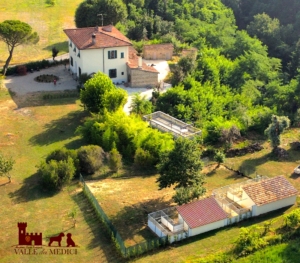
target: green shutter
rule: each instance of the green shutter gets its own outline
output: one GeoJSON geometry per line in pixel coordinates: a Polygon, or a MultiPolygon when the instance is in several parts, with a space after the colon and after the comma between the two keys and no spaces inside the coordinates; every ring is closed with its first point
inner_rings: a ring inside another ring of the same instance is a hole
{"type": "Polygon", "coordinates": [[[115,58],[117,58],[117,50],[115,50],[115,58]]]}
{"type": "Polygon", "coordinates": [[[109,50],[108,52],[108,59],[112,58],[111,57],[111,54],[109,50]]]}

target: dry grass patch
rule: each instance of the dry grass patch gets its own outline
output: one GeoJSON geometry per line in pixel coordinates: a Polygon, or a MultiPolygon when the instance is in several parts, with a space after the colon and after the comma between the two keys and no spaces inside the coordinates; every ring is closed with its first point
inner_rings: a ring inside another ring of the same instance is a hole
{"type": "MultiPolygon", "coordinates": [[[[11,174],[13,183],[7,184],[8,179],[0,176],[0,198],[1,202],[0,217],[1,228],[0,233],[0,262],[6,263],[11,262],[80,262],[124,262],[116,254],[115,250],[106,234],[88,201],[78,187],[76,182],[71,186],[56,194],[51,194],[40,187],[39,178],[36,172],[36,165],[48,154],[55,149],[65,146],[69,148],[77,148],[83,144],[79,137],[74,135],[74,130],[81,122],[85,115],[78,103],[69,98],[44,102],[38,95],[21,98],[28,99],[27,107],[17,108],[15,102],[9,98],[0,101],[1,120],[0,125],[0,150],[7,155],[11,155],[16,162],[11,174]],[[55,235],[63,231],[72,233],[73,240],[79,245],[77,255],[36,255],[16,255],[12,246],[18,244],[18,222],[28,222],[28,232],[43,232],[43,245],[47,245],[49,241],[46,237],[55,235]],[[73,228],[73,220],[68,215],[75,207],[77,211],[77,221],[76,228],[73,228]],[[30,98],[35,102],[30,105],[30,98]]],[[[0,91],[0,96],[8,96],[8,94],[3,95],[0,91]]]]}
{"type": "MultiPolygon", "coordinates": [[[[97,181],[89,181],[87,184],[103,209],[119,232],[121,236],[124,240],[127,246],[133,245],[137,243],[156,237],[147,226],[147,215],[152,212],[156,211],[176,205],[171,198],[175,191],[171,188],[159,190],[156,182],[158,175],[140,177],[140,176],[126,178],[122,177],[118,178],[109,178],[97,181]]],[[[210,195],[211,191],[216,188],[233,183],[239,182],[246,179],[222,167],[218,168],[214,165],[203,170],[207,175],[207,182],[205,186],[207,189],[207,195],[210,195]]]]}
{"type": "MultiPolygon", "coordinates": [[[[56,1],[56,5],[52,7],[47,6],[44,0],[27,1],[21,0],[15,0],[11,1],[7,0],[2,0],[0,3],[0,9],[1,15],[0,22],[10,19],[16,19],[27,23],[39,34],[40,40],[37,45],[23,46],[18,47],[15,49],[11,65],[16,64],[24,63],[29,61],[38,60],[51,57],[51,50],[54,45],[62,53],[68,53],[67,38],[62,29],[75,27],[74,23],[75,11],[77,7],[83,0],[62,0],[56,1]]],[[[0,65],[2,67],[8,55],[7,48],[3,42],[0,42],[0,65]]]]}
{"type": "Polygon", "coordinates": [[[97,181],[91,181],[87,183],[90,189],[112,222],[119,232],[124,241],[127,246],[133,245],[155,237],[155,236],[147,226],[147,217],[149,213],[174,205],[171,199],[173,193],[173,189],[168,189],[158,190],[158,187],[156,183],[157,176],[151,176],[147,177],[142,177],[120,178],[115,179],[109,178],[97,181]]]}

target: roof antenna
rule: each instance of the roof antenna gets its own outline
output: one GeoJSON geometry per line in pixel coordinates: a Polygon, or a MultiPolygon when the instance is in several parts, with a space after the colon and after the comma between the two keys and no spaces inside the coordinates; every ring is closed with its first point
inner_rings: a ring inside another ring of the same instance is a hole
{"type": "Polygon", "coordinates": [[[97,14],[97,17],[100,17],[101,22],[102,21],[101,25],[103,28],[103,14],[97,14]]]}

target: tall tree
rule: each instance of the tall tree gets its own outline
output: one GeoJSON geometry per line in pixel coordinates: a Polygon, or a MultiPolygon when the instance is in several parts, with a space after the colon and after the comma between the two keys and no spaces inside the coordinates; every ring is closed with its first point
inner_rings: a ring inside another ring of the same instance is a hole
{"type": "Polygon", "coordinates": [[[11,177],[10,172],[13,168],[13,166],[15,162],[11,157],[7,158],[6,159],[2,153],[0,153],[0,176],[8,176],[6,177],[10,180],[8,181],[11,182],[11,177]]]}
{"type": "Polygon", "coordinates": [[[22,22],[18,20],[5,20],[4,22],[0,23],[0,40],[4,41],[8,47],[9,55],[5,63],[3,70],[3,75],[5,75],[10,62],[12,58],[15,47],[16,47],[23,44],[36,44],[39,40],[38,34],[35,32],[33,32],[31,26],[26,23],[22,22]]]}
{"type": "Polygon", "coordinates": [[[285,116],[279,116],[273,115],[271,120],[271,124],[269,126],[265,131],[265,133],[268,137],[270,140],[272,148],[275,149],[280,145],[280,134],[286,129],[290,126],[290,120],[285,116]]]}
{"type": "Polygon", "coordinates": [[[173,150],[169,152],[162,155],[160,162],[157,167],[160,175],[157,180],[160,189],[161,189],[173,186],[176,191],[176,193],[173,197],[177,203],[185,203],[190,201],[195,198],[198,198],[206,192],[205,188],[202,186],[205,182],[205,177],[200,172],[202,168],[202,163],[200,157],[201,152],[199,150],[197,143],[193,140],[182,138],[178,138],[175,142],[175,146],[173,150]]]}

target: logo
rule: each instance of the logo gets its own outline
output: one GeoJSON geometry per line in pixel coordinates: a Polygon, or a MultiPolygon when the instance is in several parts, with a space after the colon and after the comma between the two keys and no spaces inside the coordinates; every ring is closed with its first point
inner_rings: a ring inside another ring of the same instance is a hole
{"type": "Polygon", "coordinates": [[[27,226],[27,222],[20,222],[17,224],[18,228],[18,245],[14,246],[15,253],[21,255],[73,255],[77,254],[77,248],[73,248],[77,246],[72,238],[72,234],[70,233],[64,234],[63,232],[55,236],[49,237],[49,241],[47,245],[43,245],[42,233],[31,233],[29,234],[26,230],[27,226]],[[63,246],[63,241],[67,245],[63,246]]]}

